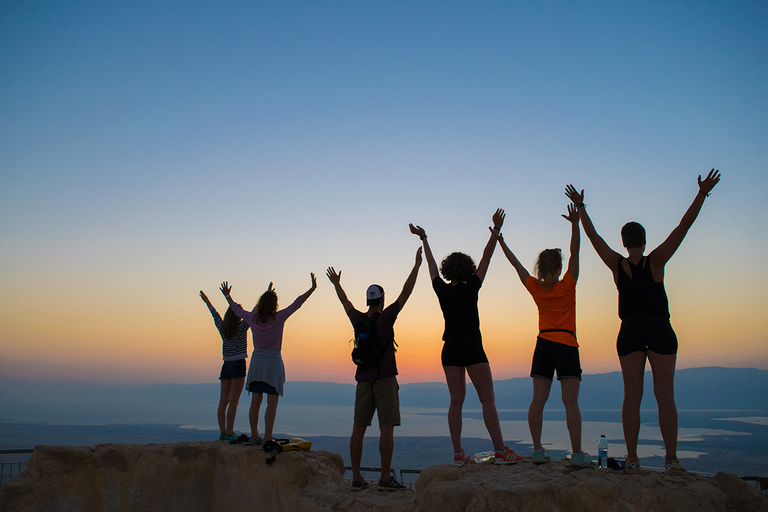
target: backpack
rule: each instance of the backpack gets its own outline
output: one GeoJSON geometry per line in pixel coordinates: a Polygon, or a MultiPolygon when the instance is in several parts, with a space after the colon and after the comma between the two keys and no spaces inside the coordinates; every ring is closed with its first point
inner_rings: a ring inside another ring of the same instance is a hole
{"type": "Polygon", "coordinates": [[[373,331],[373,327],[380,314],[377,312],[370,316],[363,314],[360,315],[355,323],[354,328],[355,337],[354,342],[354,347],[351,354],[353,362],[360,367],[366,369],[378,366],[381,356],[379,352],[373,331]]]}

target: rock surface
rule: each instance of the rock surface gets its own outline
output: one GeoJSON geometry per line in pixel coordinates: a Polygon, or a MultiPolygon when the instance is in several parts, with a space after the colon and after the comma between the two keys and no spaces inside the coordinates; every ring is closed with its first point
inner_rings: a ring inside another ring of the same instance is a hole
{"type": "Polygon", "coordinates": [[[720,473],[711,479],[692,474],[673,476],[649,471],[628,475],[606,469],[572,471],[563,460],[535,467],[529,460],[512,466],[469,464],[461,468],[448,465],[426,468],[415,483],[416,491],[378,492],[375,487],[354,493],[343,476],[343,459],[335,453],[316,451],[294,451],[280,454],[274,464],[267,466],[261,448],[209,441],[188,443],[136,445],[112,444],[89,447],[36,447],[25,472],[0,486],[0,512],[114,511],[127,512],[306,511],[383,511],[428,512],[517,510],[534,511],[684,511],[768,511],[768,500],[765,495],[736,476],[720,473]]]}

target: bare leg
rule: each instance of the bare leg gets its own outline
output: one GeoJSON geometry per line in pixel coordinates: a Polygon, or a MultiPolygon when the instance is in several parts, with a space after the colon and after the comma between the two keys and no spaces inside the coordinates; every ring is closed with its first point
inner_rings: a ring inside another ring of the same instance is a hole
{"type": "Polygon", "coordinates": [[[678,433],[678,418],[674,395],[674,378],[676,362],[676,354],[666,355],[658,354],[649,350],[648,359],[651,365],[653,377],[654,391],[658,407],[659,424],[666,451],[666,458],[675,458],[678,433]]]}
{"type": "Polygon", "coordinates": [[[562,393],[562,400],[565,407],[567,428],[568,428],[573,453],[578,454],[582,453],[581,441],[582,433],[582,423],[580,410],[578,402],[578,398],[580,386],[580,379],[573,377],[565,377],[560,380],[562,393]]]}
{"type": "Polygon", "coordinates": [[[380,478],[382,482],[389,482],[391,477],[391,463],[393,454],[394,442],[394,425],[380,425],[380,436],[379,447],[381,462],[381,476],[380,478]]]}
{"type": "Polygon", "coordinates": [[[229,402],[231,391],[231,387],[232,379],[221,379],[221,388],[220,399],[217,411],[217,418],[221,434],[227,434],[225,421],[227,406],[229,402]]]}
{"type": "Polygon", "coordinates": [[[252,397],[251,404],[249,412],[249,418],[251,429],[251,437],[255,438],[259,436],[258,431],[258,423],[260,407],[264,396],[260,393],[253,392],[252,397]]]}
{"type": "Polygon", "coordinates": [[[534,450],[539,450],[543,448],[541,441],[541,436],[543,420],[543,410],[550,392],[552,381],[544,377],[532,376],[533,388],[533,397],[528,412],[528,420],[530,433],[531,433],[534,450]]]}
{"type": "Polygon", "coordinates": [[[367,427],[363,426],[362,427],[354,425],[353,426],[352,434],[350,440],[350,455],[353,474],[353,480],[362,481],[363,479],[360,469],[363,449],[363,441],[366,430],[367,427]]]}
{"type": "Polygon", "coordinates": [[[443,366],[447,384],[449,389],[450,399],[448,414],[448,425],[453,447],[455,453],[461,453],[463,450],[461,443],[462,419],[462,412],[466,391],[466,384],[464,367],[452,366],[443,366]]]}
{"type": "Polygon", "coordinates": [[[267,394],[267,406],[265,412],[265,435],[264,440],[267,441],[272,439],[273,429],[276,417],[276,412],[279,399],[279,394],[267,394]]]}
{"type": "Polygon", "coordinates": [[[642,351],[636,351],[619,358],[624,382],[624,399],[622,409],[622,421],[628,457],[637,457],[637,448],[640,426],[640,408],[643,392],[643,383],[646,360],[646,353],[642,351]]]}
{"type": "Polygon", "coordinates": [[[495,450],[500,451],[504,450],[504,443],[499,421],[498,414],[495,404],[495,397],[493,389],[493,381],[489,363],[480,363],[467,367],[467,372],[478,394],[482,407],[484,422],[492,441],[495,450]]]}
{"type": "Polygon", "coordinates": [[[226,417],[226,434],[232,434],[234,431],[234,424],[235,420],[240,397],[242,392],[245,380],[245,377],[232,379],[229,381],[231,382],[226,417]]]}

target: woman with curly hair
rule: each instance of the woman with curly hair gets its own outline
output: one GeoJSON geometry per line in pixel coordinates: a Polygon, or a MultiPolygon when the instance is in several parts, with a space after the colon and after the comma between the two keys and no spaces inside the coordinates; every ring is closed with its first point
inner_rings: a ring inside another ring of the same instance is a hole
{"type": "MultiPolygon", "coordinates": [[[[441,262],[440,272],[445,280],[441,279],[424,228],[410,224],[410,230],[422,240],[434,291],[437,295],[445,321],[441,359],[450,395],[448,423],[454,450],[454,464],[462,465],[471,459],[461,445],[462,410],[466,392],[466,375],[468,374],[477,392],[482,408],[484,422],[493,443],[496,464],[508,464],[518,462],[524,458],[504,445],[495,400],[491,369],[482,344],[477,304],[479,291],[485,276],[496,245],[496,238],[492,234],[476,267],[471,257],[459,252],[452,253],[441,262]]],[[[499,232],[504,220],[504,210],[498,209],[493,216],[493,232],[499,232]]]]}
{"type": "Polygon", "coordinates": [[[271,441],[279,397],[282,393],[285,380],[285,371],[281,353],[284,325],[287,320],[309,297],[317,287],[315,275],[311,273],[311,287],[308,291],[296,298],[290,306],[278,311],[278,298],[270,282],[267,291],[263,293],[253,311],[246,311],[233,301],[230,295],[231,288],[227,282],[222,283],[221,290],[235,314],[246,322],[251,328],[254,348],[247,376],[247,389],[252,395],[249,417],[251,429],[250,443],[258,445],[263,444],[258,432],[258,422],[260,407],[263,400],[263,394],[267,393],[267,405],[264,416],[265,428],[265,441],[271,441]]]}
{"type": "Polygon", "coordinates": [[[220,440],[234,440],[238,437],[234,430],[234,424],[240,396],[242,392],[246,375],[247,339],[248,324],[243,321],[229,307],[226,311],[223,320],[205,294],[201,289],[200,296],[207,306],[213,317],[215,325],[221,336],[223,363],[219,378],[221,382],[221,390],[217,413],[218,422],[220,429],[220,440]]]}
{"type": "Polygon", "coordinates": [[[530,275],[507,245],[500,233],[496,234],[504,253],[517,272],[522,283],[530,293],[537,306],[539,315],[539,332],[533,357],[531,372],[533,384],[533,396],[528,412],[528,423],[534,447],[533,462],[537,464],[552,461],[541,443],[544,405],[548,399],[555,371],[560,382],[563,402],[566,414],[566,425],[569,432],[572,450],[571,465],[575,467],[595,467],[595,463],[581,448],[582,426],[578,398],[582,373],[576,334],[576,284],[579,272],[579,256],[580,244],[579,215],[574,205],[568,205],[568,215],[561,215],[571,223],[571,235],[569,263],[565,275],[560,279],[563,268],[561,249],[546,249],[539,254],[535,266],[535,278],[530,275]]]}

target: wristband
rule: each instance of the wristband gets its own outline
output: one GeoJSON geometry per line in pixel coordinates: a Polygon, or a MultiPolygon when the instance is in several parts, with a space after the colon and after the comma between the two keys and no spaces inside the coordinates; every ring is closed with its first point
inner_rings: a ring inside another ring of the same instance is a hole
{"type": "Polygon", "coordinates": [[[710,193],[704,193],[703,191],[699,190],[698,194],[701,195],[706,196],[704,197],[709,197],[710,193]]]}
{"type": "Polygon", "coordinates": [[[427,235],[423,235],[425,236],[421,236],[420,239],[421,240],[423,241],[424,240],[427,238],[427,235]]]}

